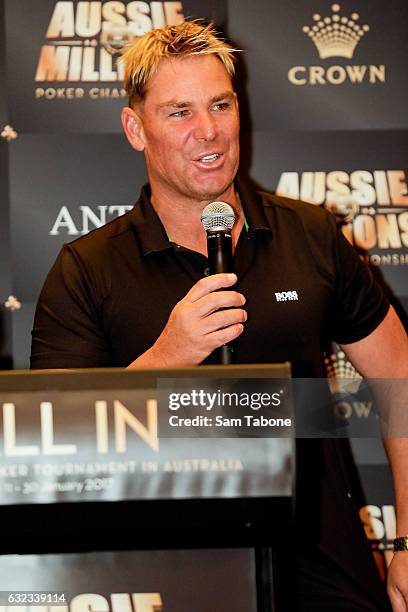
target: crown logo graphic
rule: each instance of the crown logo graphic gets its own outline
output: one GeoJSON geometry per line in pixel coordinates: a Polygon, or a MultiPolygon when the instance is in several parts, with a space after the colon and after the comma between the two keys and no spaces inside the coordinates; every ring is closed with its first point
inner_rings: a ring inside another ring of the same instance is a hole
{"type": "Polygon", "coordinates": [[[336,346],[333,353],[325,358],[326,373],[329,383],[330,390],[334,394],[344,391],[351,393],[356,393],[362,380],[361,376],[347,358],[345,354],[340,348],[336,346]]]}
{"type": "Polygon", "coordinates": [[[350,17],[342,16],[339,13],[341,6],[338,4],[333,4],[331,8],[333,12],[331,17],[321,17],[320,13],[312,15],[315,23],[312,27],[306,26],[303,27],[303,32],[309,36],[313,41],[317,48],[321,59],[325,59],[331,57],[339,57],[352,58],[355,49],[360,40],[370,29],[368,25],[361,25],[357,23],[360,17],[358,13],[352,13],[350,17]]]}

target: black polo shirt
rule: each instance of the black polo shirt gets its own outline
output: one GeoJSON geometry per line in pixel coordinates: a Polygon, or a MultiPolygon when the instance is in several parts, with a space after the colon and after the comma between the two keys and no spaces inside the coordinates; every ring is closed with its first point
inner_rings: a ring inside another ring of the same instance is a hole
{"type": "MultiPolygon", "coordinates": [[[[378,326],[388,310],[388,304],[370,272],[337,228],[333,216],[318,207],[264,193],[257,193],[239,183],[239,191],[247,225],[240,235],[234,256],[234,263],[238,278],[236,289],[245,295],[248,318],[244,331],[236,342],[236,359],[239,364],[292,361],[295,376],[324,376],[321,352],[329,340],[345,343],[354,342],[366,336],[378,326]]],[[[137,203],[131,211],[108,224],[64,246],[48,276],[38,302],[33,332],[31,368],[50,368],[126,366],[150,347],[160,334],[174,306],[208,270],[207,257],[170,242],[160,220],[150,202],[150,188],[145,186],[137,203]]],[[[215,363],[213,354],[204,363],[215,363]]]]}
{"type": "MultiPolygon", "coordinates": [[[[333,216],[318,207],[264,193],[257,193],[238,182],[238,188],[247,224],[240,235],[234,256],[238,281],[236,288],[245,295],[248,314],[245,330],[236,342],[237,363],[257,363],[291,361],[296,376],[324,376],[322,350],[330,339],[347,344],[369,335],[386,315],[389,305],[368,269],[338,230],[333,216]]],[[[134,208],[125,215],[63,247],[47,278],[39,299],[34,323],[31,362],[31,368],[52,368],[126,366],[153,344],[163,329],[173,307],[208,270],[208,258],[171,242],[150,202],[150,188],[145,186],[134,208]]],[[[300,440],[298,444],[298,473],[297,518],[299,529],[288,543],[299,556],[299,589],[308,609],[328,611],[333,596],[339,593],[347,599],[347,609],[384,610],[387,606],[350,491],[353,490],[347,452],[341,440],[300,440]],[[348,608],[349,601],[358,602],[363,608],[348,608]],[[320,601],[309,608],[307,602],[314,597],[320,601]],[[332,571],[325,568],[334,563],[332,571]]],[[[213,355],[205,363],[214,363],[213,355]]]]}

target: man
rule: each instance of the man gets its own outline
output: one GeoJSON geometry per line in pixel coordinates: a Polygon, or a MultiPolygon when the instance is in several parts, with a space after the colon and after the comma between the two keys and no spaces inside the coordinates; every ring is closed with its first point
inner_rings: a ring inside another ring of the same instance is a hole
{"type": "MultiPolygon", "coordinates": [[[[32,368],[117,366],[140,367],[188,366],[214,362],[214,349],[235,339],[237,363],[292,361],[294,375],[323,376],[322,348],[330,338],[338,341],[357,369],[366,377],[404,377],[408,375],[408,340],[399,321],[365,267],[336,228],[333,217],[321,209],[266,194],[256,193],[235,179],[239,163],[239,125],[238,102],[232,84],[234,50],[217,37],[212,27],[192,22],[149,32],[135,43],[124,56],[129,106],[122,111],[122,125],[131,146],[145,155],[149,180],[132,212],[64,247],[48,277],[39,300],[33,331],[32,368]],[[232,231],[236,274],[207,276],[206,237],[200,221],[202,209],[213,200],[227,200],[235,210],[238,219],[232,231]],[[278,301],[276,293],[293,290],[298,300],[278,301]]],[[[314,525],[298,522],[305,544],[299,544],[299,590],[302,610],[386,610],[362,533],[339,449],[330,439],[321,444],[300,444],[301,459],[299,468],[306,477],[300,478],[299,515],[307,514],[307,496],[316,500],[314,525]],[[333,507],[342,512],[342,522],[334,524],[330,514],[333,507]],[[311,482],[310,473],[318,465],[322,472],[311,482]],[[309,491],[317,482],[315,498],[309,491]]],[[[395,478],[398,509],[397,537],[408,535],[408,448],[404,440],[392,439],[386,443],[395,478]]],[[[396,553],[389,572],[389,592],[394,610],[408,611],[408,550],[396,553]]]]}

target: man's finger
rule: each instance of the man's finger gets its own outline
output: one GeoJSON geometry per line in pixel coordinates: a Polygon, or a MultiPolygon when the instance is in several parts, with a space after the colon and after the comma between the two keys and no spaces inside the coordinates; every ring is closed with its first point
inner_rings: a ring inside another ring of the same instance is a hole
{"type": "Polygon", "coordinates": [[[195,303],[196,312],[198,316],[205,317],[221,309],[227,308],[242,307],[245,303],[245,297],[241,294],[233,290],[229,291],[223,291],[219,291],[213,292],[203,297],[195,303]]]}
{"type": "Polygon", "coordinates": [[[237,308],[233,308],[214,313],[203,321],[203,333],[210,333],[230,326],[239,323],[244,323],[248,317],[246,311],[242,309],[237,308]]]}
{"type": "Polygon", "coordinates": [[[234,285],[237,281],[237,276],[232,273],[222,273],[213,275],[200,279],[190,290],[183,299],[191,303],[192,303],[216,290],[234,285]]]}
{"type": "Polygon", "coordinates": [[[244,326],[242,323],[238,323],[225,328],[211,333],[207,336],[213,345],[215,349],[236,339],[244,330],[244,326]]]}

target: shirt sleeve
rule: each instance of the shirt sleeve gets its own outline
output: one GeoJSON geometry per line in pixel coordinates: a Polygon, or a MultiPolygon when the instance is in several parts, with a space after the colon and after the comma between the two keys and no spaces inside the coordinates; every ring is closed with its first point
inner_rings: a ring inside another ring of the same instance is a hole
{"type": "Polygon", "coordinates": [[[381,287],[376,281],[372,272],[340,231],[336,228],[335,251],[335,290],[332,308],[331,327],[331,336],[334,341],[340,344],[346,344],[358,341],[368,336],[384,320],[389,308],[389,303],[381,287]]]}
{"type": "Polygon", "coordinates": [[[38,301],[32,334],[31,359],[31,369],[104,367],[109,365],[109,350],[108,343],[104,335],[101,319],[101,300],[98,296],[97,283],[79,255],[70,245],[65,245],[48,275],[38,301]]]}

